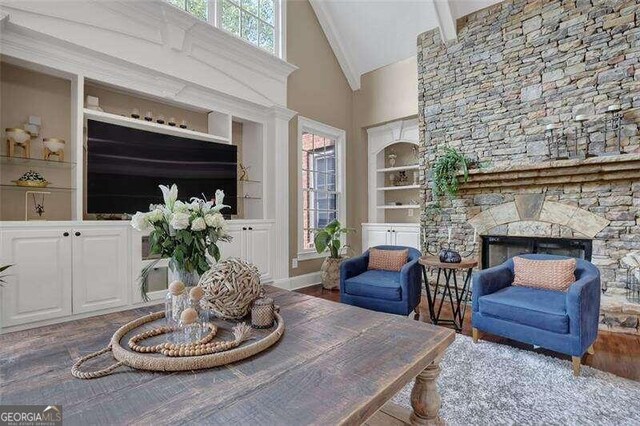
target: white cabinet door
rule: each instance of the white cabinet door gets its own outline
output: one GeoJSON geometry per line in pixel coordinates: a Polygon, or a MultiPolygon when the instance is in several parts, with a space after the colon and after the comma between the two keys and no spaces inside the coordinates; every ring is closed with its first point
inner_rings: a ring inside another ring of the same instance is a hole
{"type": "Polygon", "coordinates": [[[55,229],[24,229],[0,230],[2,245],[2,263],[15,265],[5,272],[9,275],[3,289],[3,298],[2,314],[3,326],[10,326],[71,315],[71,289],[72,285],[71,266],[72,262],[71,253],[72,238],[69,229],[57,228],[55,229]]]}
{"type": "Polygon", "coordinates": [[[385,225],[367,225],[363,227],[363,248],[362,246],[363,251],[375,246],[391,244],[391,235],[390,228],[385,225]]]}
{"type": "Polygon", "coordinates": [[[127,230],[120,228],[84,228],[74,229],[72,234],[73,244],[73,313],[79,313],[95,311],[102,309],[124,306],[128,303],[127,296],[127,290],[129,286],[129,264],[127,230]]]}
{"type": "Polygon", "coordinates": [[[410,247],[420,250],[420,234],[419,227],[400,227],[396,226],[392,228],[392,234],[394,238],[394,245],[410,247]]]}
{"type": "Polygon", "coordinates": [[[272,243],[273,239],[272,234],[272,224],[251,224],[247,226],[246,236],[247,246],[246,244],[247,254],[247,261],[256,265],[260,271],[262,280],[270,280],[272,273],[271,269],[272,261],[272,243]]]}
{"type": "Polygon", "coordinates": [[[221,242],[218,244],[221,254],[221,260],[227,259],[232,257],[244,259],[246,255],[242,252],[245,244],[244,241],[243,228],[246,228],[246,226],[240,225],[230,225],[227,229],[228,234],[232,236],[232,241],[228,242],[221,242]]]}

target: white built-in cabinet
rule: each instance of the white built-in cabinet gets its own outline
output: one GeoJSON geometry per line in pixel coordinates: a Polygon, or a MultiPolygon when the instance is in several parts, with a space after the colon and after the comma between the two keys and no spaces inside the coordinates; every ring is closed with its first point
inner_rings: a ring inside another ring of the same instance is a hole
{"type": "Polygon", "coordinates": [[[227,227],[228,232],[233,238],[232,242],[221,243],[220,248],[223,259],[234,257],[242,259],[257,266],[261,274],[262,281],[270,280],[272,276],[271,270],[273,251],[272,249],[274,241],[273,230],[273,224],[269,222],[250,222],[248,223],[233,224],[227,227]]]}
{"type": "Polygon", "coordinates": [[[411,247],[420,250],[420,229],[419,224],[397,223],[364,223],[362,226],[362,244],[363,250],[380,245],[390,245],[411,247]]]}
{"type": "Polygon", "coordinates": [[[65,317],[75,314],[128,305],[127,291],[129,286],[128,245],[126,229],[111,227],[103,228],[35,227],[2,230],[2,263],[14,265],[8,272],[7,282],[2,290],[2,325],[6,327],[65,317]]]}
{"type": "Polygon", "coordinates": [[[73,246],[72,252],[73,270],[73,313],[80,313],[92,312],[103,309],[120,307],[128,304],[127,295],[128,291],[129,263],[128,236],[127,230],[119,227],[108,227],[106,228],[89,228],[75,229],[72,236],[73,246]]]}

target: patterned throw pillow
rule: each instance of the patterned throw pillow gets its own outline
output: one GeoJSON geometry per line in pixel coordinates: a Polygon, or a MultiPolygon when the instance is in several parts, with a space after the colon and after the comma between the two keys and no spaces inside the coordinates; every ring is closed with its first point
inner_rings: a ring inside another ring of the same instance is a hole
{"type": "Polygon", "coordinates": [[[576,259],[548,260],[540,260],[528,259],[520,257],[514,257],[514,280],[513,285],[537,288],[565,292],[575,280],[576,259]]]}
{"type": "Polygon", "coordinates": [[[392,271],[400,271],[407,262],[408,258],[408,249],[400,250],[384,250],[372,248],[369,252],[369,258],[368,269],[392,271]]]}

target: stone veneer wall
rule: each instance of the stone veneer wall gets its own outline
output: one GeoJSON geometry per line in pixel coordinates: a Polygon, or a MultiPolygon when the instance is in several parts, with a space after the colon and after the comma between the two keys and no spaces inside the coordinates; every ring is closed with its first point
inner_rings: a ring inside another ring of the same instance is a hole
{"type": "MultiPolygon", "coordinates": [[[[618,103],[627,111],[640,106],[640,6],[636,1],[607,0],[543,1],[510,0],[469,15],[459,27],[458,41],[443,44],[437,29],[421,34],[418,39],[419,112],[423,175],[422,205],[432,202],[428,170],[444,146],[454,147],[479,162],[490,162],[489,167],[522,165],[549,161],[549,155],[544,134],[545,125],[559,122],[564,129],[573,127],[576,114],[587,114],[593,118],[585,126],[595,152],[602,152],[605,146],[602,116],[608,105],[618,103]]],[[[546,200],[579,207],[611,222],[594,237],[594,261],[601,270],[603,279],[609,287],[625,287],[626,273],[618,261],[627,251],[640,249],[640,228],[637,220],[640,207],[640,182],[633,179],[569,184],[567,179],[558,179],[556,183],[527,185],[511,182],[501,188],[463,188],[456,200],[443,200],[441,212],[435,215],[423,208],[421,219],[423,239],[446,239],[447,225],[453,226],[456,249],[470,249],[473,229],[468,222],[475,216],[495,206],[515,201],[516,195],[526,193],[542,194],[546,200]]],[[[626,113],[622,144],[627,152],[636,151],[640,145],[637,118],[640,114],[626,113]]],[[[550,236],[581,236],[560,224],[550,224],[541,231],[550,236]]],[[[489,230],[495,233],[508,233],[505,226],[489,230]]],[[[611,134],[606,146],[612,148],[615,140],[611,134]]]]}

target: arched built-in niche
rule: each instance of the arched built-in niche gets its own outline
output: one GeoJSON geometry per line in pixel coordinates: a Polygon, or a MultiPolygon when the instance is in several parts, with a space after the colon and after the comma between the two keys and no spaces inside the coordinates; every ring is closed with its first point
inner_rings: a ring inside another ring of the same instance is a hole
{"type": "Polygon", "coordinates": [[[417,156],[412,153],[417,150],[419,143],[418,122],[415,118],[394,122],[368,129],[368,193],[369,197],[368,220],[372,223],[406,222],[415,223],[419,222],[420,187],[413,175],[420,173],[417,156]],[[390,182],[390,175],[396,176],[403,172],[407,177],[406,183],[399,185],[395,185],[390,182]],[[398,157],[394,166],[389,163],[389,148],[396,149],[398,157]],[[392,201],[402,203],[401,205],[391,205],[392,201]]]}

